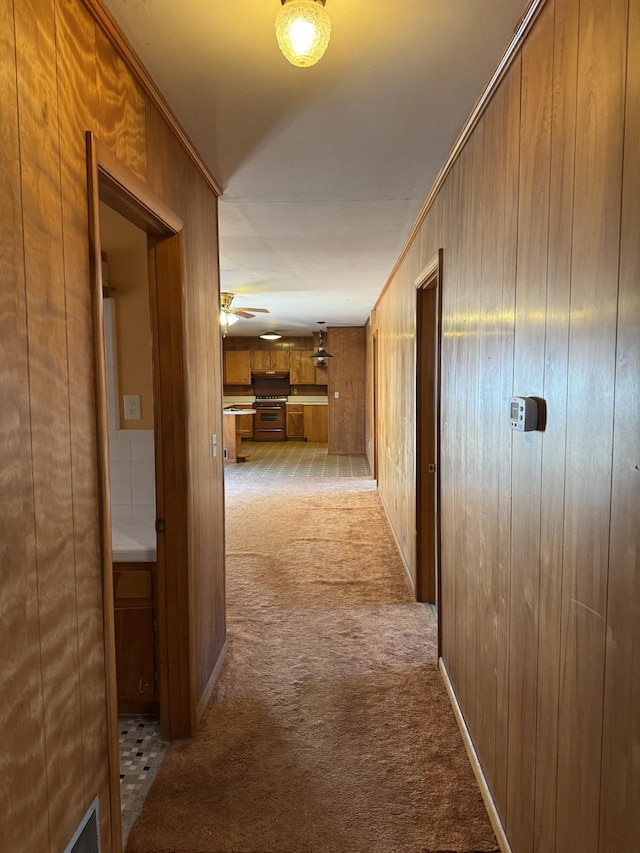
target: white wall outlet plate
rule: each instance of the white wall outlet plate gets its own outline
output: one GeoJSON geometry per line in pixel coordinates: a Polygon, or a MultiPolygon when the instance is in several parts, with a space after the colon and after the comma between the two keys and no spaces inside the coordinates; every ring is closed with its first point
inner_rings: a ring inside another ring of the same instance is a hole
{"type": "Polygon", "coordinates": [[[141,420],[141,414],[140,395],[124,395],[124,420],[141,420]]]}

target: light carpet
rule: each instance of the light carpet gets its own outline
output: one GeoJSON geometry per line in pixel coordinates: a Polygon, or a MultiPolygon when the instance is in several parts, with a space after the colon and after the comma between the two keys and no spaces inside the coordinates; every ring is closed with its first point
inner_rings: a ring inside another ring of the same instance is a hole
{"type": "Polygon", "coordinates": [[[229,650],[222,674],[198,733],[193,739],[173,744],[128,840],[127,853],[433,853],[452,850],[477,853],[498,850],[437,666],[437,625],[429,607],[415,603],[374,486],[371,479],[299,480],[279,484],[227,482],[227,578],[229,650]]]}

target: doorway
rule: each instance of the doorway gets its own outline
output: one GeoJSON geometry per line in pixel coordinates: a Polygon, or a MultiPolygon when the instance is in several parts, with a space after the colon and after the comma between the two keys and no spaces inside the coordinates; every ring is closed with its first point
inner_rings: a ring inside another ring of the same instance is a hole
{"type": "MultiPolygon", "coordinates": [[[[120,803],[116,650],[114,578],[107,381],[106,374],[100,204],[107,206],[143,232],[148,268],[148,302],[150,310],[150,342],[152,353],[152,396],[154,446],[155,504],[152,521],[156,541],[155,586],[153,594],[157,688],[162,736],[167,740],[191,736],[195,728],[196,705],[189,640],[192,633],[192,592],[188,578],[187,457],[184,355],[182,221],[89,132],[87,135],[88,198],[94,344],[97,458],[100,515],[106,693],[112,829],[120,826],[120,803]]],[[[148,584],[134,568],[132,576],[125,578],[126,591],[147,590],[148,584]]]]}
{"type": "MultiPolygon", "coordinates": [[[[440,598],[440,494],[439,471],[440,377],[442,266],[442,249],[437,258],[422,271],[415,282],[417,290],[416,319],[416,599],[438,607],[440,598]]],[[[442,617],[439,613],[439,626],[442,617]]]]}

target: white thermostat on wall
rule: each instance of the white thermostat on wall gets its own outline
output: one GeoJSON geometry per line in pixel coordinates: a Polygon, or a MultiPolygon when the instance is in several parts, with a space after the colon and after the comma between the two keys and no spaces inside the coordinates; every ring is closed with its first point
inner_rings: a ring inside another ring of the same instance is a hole
{"type": "Polygon", "coordinates": [[[536,399],[531,397],[512,397],[510,401],[510,424],[511,428],[517,431],[529,431],[536,430],[538,418],[538,407],[536,399]]]}

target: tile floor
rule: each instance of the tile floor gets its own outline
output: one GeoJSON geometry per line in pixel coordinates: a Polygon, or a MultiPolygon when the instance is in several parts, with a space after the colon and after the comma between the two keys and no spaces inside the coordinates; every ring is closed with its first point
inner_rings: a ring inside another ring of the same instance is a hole
{"type": "Polygon", "coordinates": [[[159,718],[136,716],[119,716],[119,727],[120,776],[123,841],[124,846],[130,830],[142,807],[144,800],[147,795],[168,748],[168,743],[161,738],[159,718]]]}
{"type": "Polygon", "coordinates": [[[345,455],[328,455],[326,443],[297,441],[275,442],[261,442],[243,441],[242,450],[248,457],[245,463],[226,463],[225,468],[225,477],[235,480],[250,479],[304,477],[370,477],[371,473],[366,456],[361,454],[345,455]]]}

